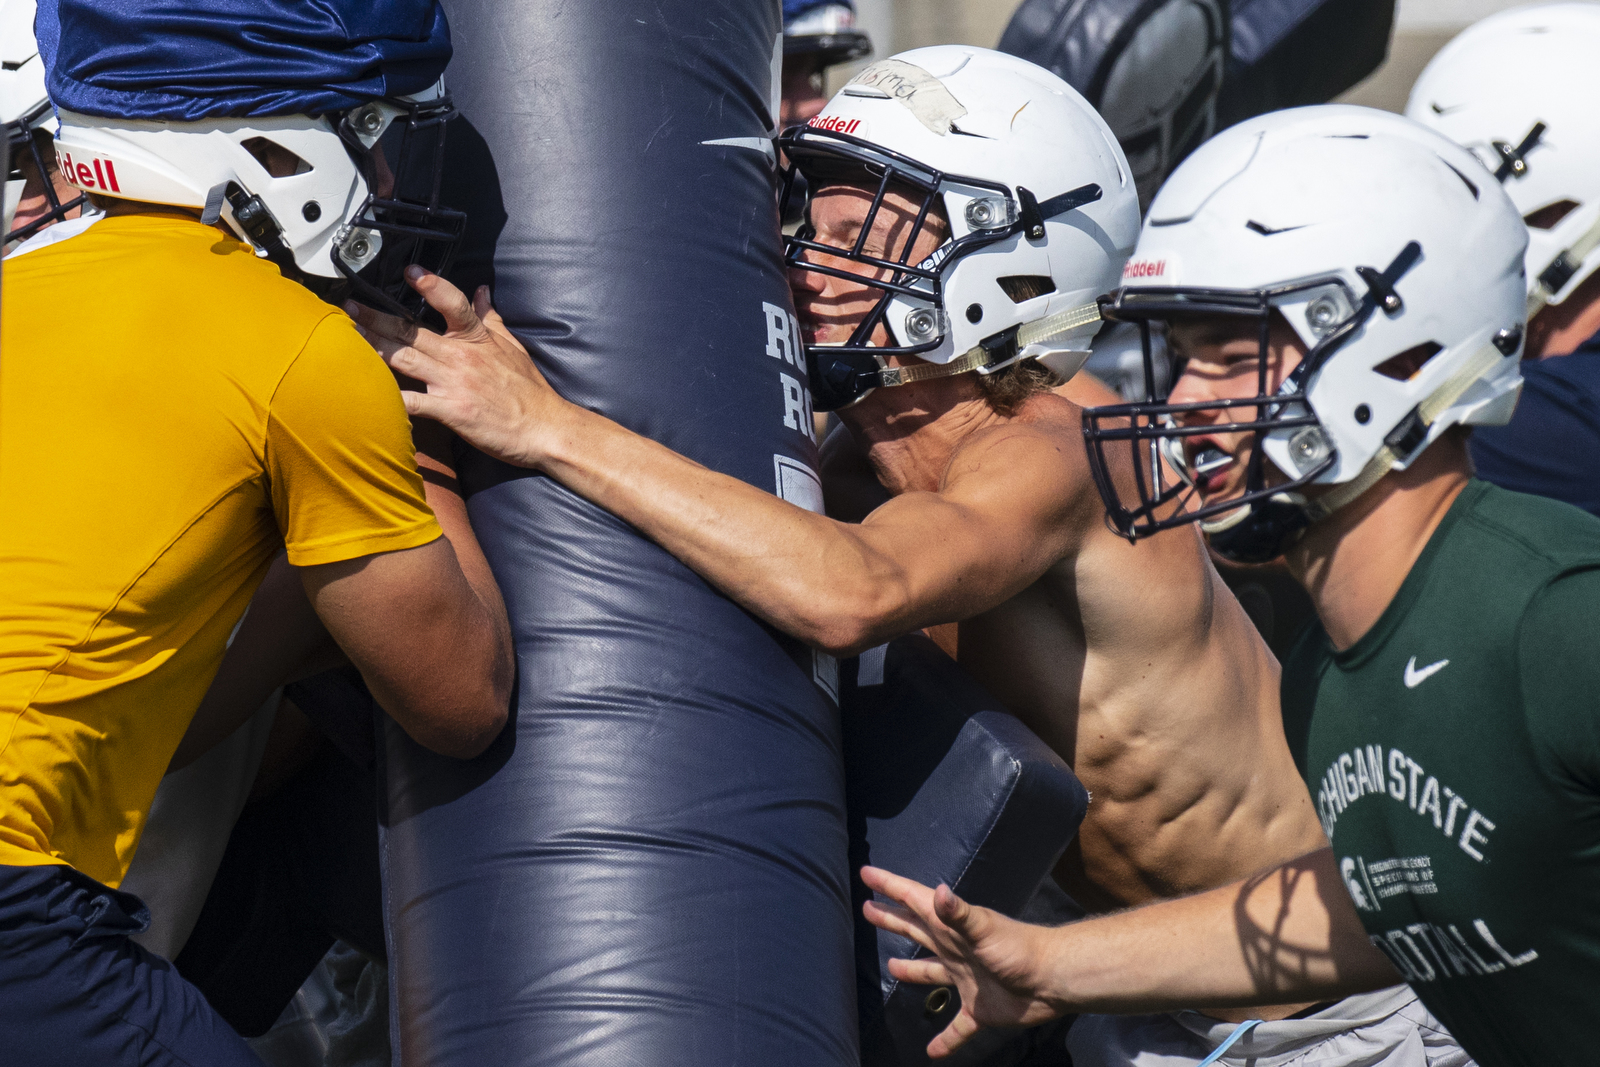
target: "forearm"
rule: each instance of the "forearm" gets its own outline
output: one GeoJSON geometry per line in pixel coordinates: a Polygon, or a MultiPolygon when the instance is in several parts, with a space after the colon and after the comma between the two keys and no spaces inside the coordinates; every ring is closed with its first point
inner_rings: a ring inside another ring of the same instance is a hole
{"type": "Polygon", "coordinates": [[[1269,872],[1209,892],[1054,929],[1039,936],[1043,998],[1059,1004],[1062,1011],[1128,1013],[1328,999],[1394,984],[1401,978],[1368,939],[1344,889],[1331,850],[1322,849],[1269,872]]]}
{"type": "Polygon", "coordinates": [[[841,653],[872,645],[922,625],[897,568],[850,527],[791,504],[739,480],[707,469],[655,442],[583,409],[572,408],[558,432],[545,435],[546,448],[537,465],[570,489],[631,524],[732,599],[777,628],[813,645],[841,653]]]}
{"type": "Polygon", "coordinates": [[[699,465],[558,396],[490,305],[486,287],[471,300],[438,276],[417,272],[410,282],[444,317],[448,329],[443,336],[359,307],[351,308],[367,336],[396,373],[426,384],[426,392],[403,392],[408,412],[449,426],[490,456],[543,472],[634,526],[747,610],[794,637],[837,654],[865,648],[918,627],[967,618],[1005,601],[1061,559],[1082,526],[1063,521],[1089,483],[1074,472],[1061,447],[1038,434],[1000,443],[995,475],[968,479],[964,498],[948,483],[936,492],[902,493],[860,525],[835,522],[699,465]]]}

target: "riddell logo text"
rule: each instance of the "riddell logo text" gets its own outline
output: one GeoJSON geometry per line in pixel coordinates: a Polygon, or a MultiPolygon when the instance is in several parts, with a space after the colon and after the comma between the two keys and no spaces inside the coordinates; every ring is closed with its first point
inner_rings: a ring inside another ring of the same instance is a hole
{"type": "Polygon", "coordinates": [[[861,119],[846,119],[841,117],[817,115],[811,118],[808,122],[810,126],[835,132],[850,134],[855,132],[861,125],[861,119]]]}
{"type": "Polygon", "coordinates": [[[63,174],[74,184],[87,189],[100,189],[116,193],[121,193],[113,163],[108,159],[93,158],[89,163],[75,162],[70,153],[63,153],[60,162],[63,174]]]}
{"type": "Polygon", "coordinates": [[[1124,279],[1148,278],[1164,276],[1167,266],[1167,260],[1138,260],[1127,262],[1123,274],[1124,279]]]}

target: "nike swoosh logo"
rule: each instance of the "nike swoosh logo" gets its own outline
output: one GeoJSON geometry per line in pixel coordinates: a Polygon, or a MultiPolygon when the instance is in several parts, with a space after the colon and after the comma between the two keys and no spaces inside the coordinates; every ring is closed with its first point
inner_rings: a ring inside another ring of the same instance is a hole
{"type": "Polygon", "coordinates": [[[1407,688],[1414,688],[1450,664],[1447,658],[1417,669],[1414,655],[1407,663],[1404,674],[1404,683],[1407,688]]]}
{"type": "Polygon", "coordinates": [[[1305,227],[1305,225],[1298,225],[1275,228],[1251,219],[1246,224],[1247,228],[1263,236],[1271,236],[1294,231],[1305,227]]]}
{"type": "Polygon", "coordinates": [[[1437,115],[1443,117],[1460,110],[1467,105],[1462,104],[1443,106],[1436,102],[1431,102],[1430,106],[1433,112],[1437,115]]]}

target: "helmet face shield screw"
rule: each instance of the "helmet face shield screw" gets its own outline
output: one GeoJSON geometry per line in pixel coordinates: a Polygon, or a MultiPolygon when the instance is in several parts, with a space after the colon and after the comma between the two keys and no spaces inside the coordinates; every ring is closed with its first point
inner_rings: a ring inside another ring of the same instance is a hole
{"type": "Polygon", "coordinates": [[[306,221],[315,223],[320,219],[322,212],[319,203],[314,201],[308,201],[303,205],[302,214],[306,221]]]}
{"type": "Polygon", "coordinates": [[[983,309],[980,303],[972,303],[966,310],[966,317],[970,323],[976,324],[982,320],[983,314],[983,309]]]}
{"type": "Polygon", "coordinates": [[[1360,404],[1355,408],[1354,417],[1358,424],[1365,425],[1371,420],[1371,408],[1366,404],[1360,404]]]}
{"type": "Polygon", "coordinates": [[[1319,427],[1309,425],[1296,433],[1290,440],[1290,450],[1293,460],[1302,472],[1309,471],[1327,457],[1331,450],[1327,439],[1319,427]]]}
{"type": "Polygon", "coordinates": [[[1306,309],[1306,317],[1308,324],[1314,332],[1320,336],[1330,332],[1338,324],[1341,310],[1337,301],[1327,295],[1312,301],[1306,309]]]}
{"type": "Polygon", "coordinates": [[[923,308],[912,311],[905,319],[905,327],[909,340],[914,343],[923,343],[934,340],[941,334],[941,316],[933,309],[923,308]]]}
{"type": "Polygon", "coordinates": [[[378,234],[365,228],[352,228],[338,239],[336,243],[337,249],[345,264],[353,271],[359,271],[368,265],[376,256],[381,249],[382,241],[378,234]]]}
{"type": "Polygon", "coordinates": [[[368,105],[351,114],[350,121],[353,129],[369,136],[378,133],[384,121],[381,112],[376,106],[368,105]]]}
{"type": "Polygon", "coordinates": [[[1005,200],[997,197],[983,197],[969,201],[964,212],[965,219],[970,229],[980,231],[1002,228],[1009,225],[1011,212],[1005,200]]]}

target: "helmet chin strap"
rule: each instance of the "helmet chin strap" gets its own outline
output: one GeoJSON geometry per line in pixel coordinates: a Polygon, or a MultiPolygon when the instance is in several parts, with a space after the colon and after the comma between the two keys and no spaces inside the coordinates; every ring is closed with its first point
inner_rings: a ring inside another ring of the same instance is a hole
{"type": "Polygon", "coordinates": [[[910,366],[880,368],[877,387],[894,387],[915,382],[954,376],[974,370],[982,370],[1010,360],[1030,345],[1041,343],[1057,336],[1102,321],[1098,303],[1092,303],[1063,311],[1017,327],[1014,332],[1006,331],[971,349],[962,356],[946,364],[923,363],[910,366]]]}
{"type": "Polygon", "coordinates": [[[213,225],[220,221],[224,200],[231,209],[234,222],[252,244],[258,248],[277,266],[286,278],[299,281],[301,273],[291,251],[282,239],[282,230],[259,195],[251,195],[236,182],[230,180],[218,184],[209,191],[206,204],[200,220],[204,225],[213,225]]]}
{"type": "Polygon", "coordinates": [[[1470,356],[1456,372],[1420,403],[1385,437],[1384,444],[1352,481],[1338,485],[1305,505],[1309,523],[1320,522],[1362,495],[1405,458],[1412,456],[1427,438],[1430,428],[1442,413],[1456,403],[1471,385],[1506,356],[1493,341],[1486,343],[1470,356]]]}

